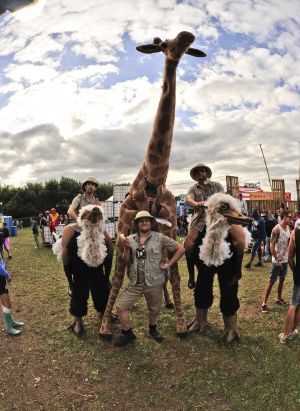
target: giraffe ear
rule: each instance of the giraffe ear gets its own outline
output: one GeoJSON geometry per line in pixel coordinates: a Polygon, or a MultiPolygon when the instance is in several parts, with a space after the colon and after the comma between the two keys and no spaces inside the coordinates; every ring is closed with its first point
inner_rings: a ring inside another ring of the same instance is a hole
{"type": "Polygon", "coordinates": [[[202,51],[198,49],[192,48],[188,48],[188,51],[187,49],[186,54],[196,57],[206,57],[206,53],[205,53],[202,51]]]}
{"type": "Polygon", "coordinates": [[[150,54],[155,53],[163,51],[162,50],[161,46],[156,44],[148,44],[150,45],[137,46],[136,49],[141,52],[143,53],[150,54]]]}

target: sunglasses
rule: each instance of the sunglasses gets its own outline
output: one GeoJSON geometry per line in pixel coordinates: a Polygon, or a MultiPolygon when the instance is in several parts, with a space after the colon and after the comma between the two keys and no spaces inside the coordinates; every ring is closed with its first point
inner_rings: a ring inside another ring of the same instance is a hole
{"type": "Polygon", "coordinates": [[[196,168],[196,173],[203,172],[207,172],[207,169],[205,168],[198,168],[197,170],[196,168]]]}

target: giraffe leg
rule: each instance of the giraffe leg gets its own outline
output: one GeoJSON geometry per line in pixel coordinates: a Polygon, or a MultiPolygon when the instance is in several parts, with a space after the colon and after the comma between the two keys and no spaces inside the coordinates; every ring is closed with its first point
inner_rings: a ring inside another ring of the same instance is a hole
{"type": "Polygon", "coordinates": [[[103,315],[102,321],[99,334],[103,339],[108,340],[112,340],[112,334],[110,330],[111,316],[112,310],[120,289],[123,283],[126,267],[122,260],[121,254],[119,249],[117,249],[116,254],[116,258],[115,273],[111,281],[112,285],[109,297],[104,314],[103,315]]]}
{"type": "MultiPolygon", "coordinates": [[[[103,339],[110,340],[112,339],[112,334],[110,330],[111,316],[113,307],[124,279],[126,267],[122,259],[122,253],[117,241],[116,252],[116,256],[115,273],[112,279],[112,285],[107,305],[103,316],[99,334],[103,339]]],[[[137,210],[132,208],[136,207],[135,206],[131,196],[126,197],[121,206],[118,224],[118,233],[121,234],[121,233],[127,236],[129,232],[131,227],[131,223],[137,212],[137,210]]]]}
{"type": "Polygon", "coordinates": [[[168,290],[168,279],[167,277],[163,286],[163,291],[165,302],[165,307],[168,309],[173,309],[174,307],[174,305],[171,299],[170,294],[168,290]]]}
{"type": "MultiPolygon", "coordinates": [[[[165,307],[168,309],[174,309],[174,305],[171,299],[170,294],[168,290],[168,284],[169,280],[167,275],[163,287],[163,291],[165,303],[165,307]]],[[[163,256],[162,260],[165,264],[168,260],[168,255],[167,250],[163,250],[163,256]]]]}
{"type": "MultiPolygon", "coordinates": [[[[176,333],[179,337],[184,338],[188,336],[186,318],[183,312],[182,308],[180,291],[180,277],[177,264],[170,268],[170,283],[171,283],[174,302],[176,315],[176,333]]],[[[164,218],[168,220],[172,223],[172,227],[168,231],[165,226],[159,227],[159,231],[163,232],[165,234],[174,239],[176,238],[176,227],[177,223],[175,201],[170,203],[170,192],[166,190],[165,197],[168,201],[164,202],[162,197],[162,201],[160,202],[161,208],[159,213],[159,217],[164,218]]]]}

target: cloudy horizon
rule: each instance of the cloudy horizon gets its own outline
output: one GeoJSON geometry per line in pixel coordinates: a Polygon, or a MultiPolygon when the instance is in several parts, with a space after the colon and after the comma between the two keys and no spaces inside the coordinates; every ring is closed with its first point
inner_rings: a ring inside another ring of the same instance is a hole
{"type": "Polygon", "coordinates": [[[260,183],[263,190],[270,191],[267,174],[259,145],[262,144],[271,179],[284,178],[287,191],[291,191],[295,200],[295,180],[299,178],[300,113],[299,74],[297,70],[300,60],[300,1],[290,0],[287,4],[278,0],[237,1],[167,0],[115,1],[111,3],[99,0],[53,0],[45,1],[39,14],[24,18],[8,14],[0,16],[0,101],[1,171],[0,184],[23,185],[29,182],[42,182],[64,176],[83,181],[87,175],[95,175],[101,183],[115,183],[130,182],[134,179],[143,161],[160,95],[164,59],[162,54],[143,55],[135,50],[136,45],[152,42],[153,37],[172,38],[184,29],[192,32],[196,38],[193,46],[207,52],[207,58],[199,59],[187,55],[182,58],[177,73],[177,108],[167,185],[175,195],[186,192],[193,183],[189,175],[190,168],[197,162],[204,162],[213,169],[212,179],[225,184],[225,175],[239,176],[240,185],[246,182],[260,183]]]}

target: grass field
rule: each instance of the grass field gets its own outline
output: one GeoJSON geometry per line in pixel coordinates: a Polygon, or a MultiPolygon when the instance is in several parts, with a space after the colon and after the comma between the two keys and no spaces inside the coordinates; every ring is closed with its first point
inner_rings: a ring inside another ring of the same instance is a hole
{"type": "MultiPolygon", "coordinates": [[[[139,303],[132,315],[132,325],[138,337],[136,344],[120,349],[98,338],[99,322],[92,305],[86,318],[86,333],[80,340],[66,330],[71,321],[68,311],[69,300],[66,290],[66,281],[61,266],[53,256],[51,249],[35,249],[31,229],[24,229],[12,240],[13,258],[6,263],[13,277],[10,288],[15,318],[26,322],[23,334],[14,338],[0,331],[1,356],[0,389],[0,410],[144,410],[300,410],[300,373],[298,364],[300,357],[300,342],[299,337],[285,345],[279,344],[278,333],[282,331],[283,318],[289,306],[276,306],[276,288],[272,292],[269,303],[270,311],[267,315],[259,313],[263,292],[268,280],[269,263],[262,267],[244,270],[239,293],[241,304],[238,319],[241,341],[228,346],[218,340],[223,320],[218,308],[219,292],[216,280],[214,304],[209,313],[210,327],[203,336],[193,335],[182,341],[175,336],[175,317],[173,311],[163,309],[159,323],[159,329],[165,338],[161,345],[147,337],[147,318],[144,301],[139,303]]],[[[187,277],[184,258],[179,262],[182,278],[183,306],[189,320],[194,317],[193,294],[187,287],[187,277]]],[[[289,272],[282,297],[289,300],[291,289],[291,273],[289,272]]],[[[249,255],[245,254],[244,263],[248,261],[249,255]]]]}

